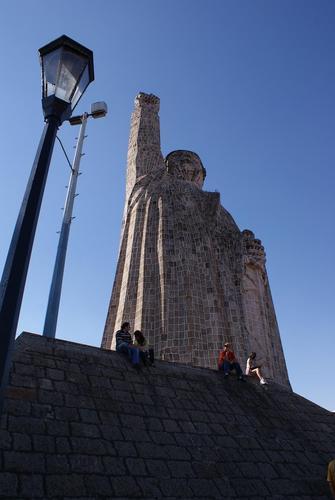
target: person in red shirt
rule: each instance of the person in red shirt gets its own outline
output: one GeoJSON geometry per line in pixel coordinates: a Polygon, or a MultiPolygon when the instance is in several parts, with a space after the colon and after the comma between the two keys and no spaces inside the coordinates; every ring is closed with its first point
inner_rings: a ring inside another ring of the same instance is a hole
{"type": "Polygon", "coordinates": [[[220,353],[218,363],[218,369],[224,371],[224,378],[228,377],[231,370],[235,369],[237,375],[239,380],[244,381],[242,370],[229,343],[225,343],[224,348],[220,353]]]}

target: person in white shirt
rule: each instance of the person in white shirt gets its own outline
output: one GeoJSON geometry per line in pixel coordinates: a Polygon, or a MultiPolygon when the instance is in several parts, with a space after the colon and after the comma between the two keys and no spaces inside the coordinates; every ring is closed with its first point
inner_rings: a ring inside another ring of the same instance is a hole
{"type": "Polygon", "coordinates": [[[256,353],[255,352],[251,352],[248,358],[246,366],[246,375],[251,375],[249,376],[255,375],[259,378],[260,382],[260,384],[264,385],[267,384],[267,383],[263,376],[261,372],[261,365],[259,365],[255,364],[256,353]]]}

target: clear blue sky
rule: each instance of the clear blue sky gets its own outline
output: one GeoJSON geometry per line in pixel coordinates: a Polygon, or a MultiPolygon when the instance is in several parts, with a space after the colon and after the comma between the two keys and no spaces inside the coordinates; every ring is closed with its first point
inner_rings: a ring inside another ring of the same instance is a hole
{"type": "MultiPolygon", "coordinates": [[[[40,101],[40,72],[37,49],[62,34],[66,34],[94,50],[96,78],[78,106],[78,112],[89,110],[92,102],[105,99],[110,109],[108,118],[88,122],[84,157],[68,251],[57,337],[91,345],[100,345],[115,272],[124,195],[125,169],[130,117],[135,95],[141,90],[161,97],[161,134],[163,155],[175,149],[191,149],[199,154],[207,170],[205,189],[220,191],[222,203],[233,216],[241,229],[250,228],[264,244],[267,254],[267,267],[291,381],[296,392],[331,410],[335,410],[334,378],[335,274],[334,270],[335,50],[335,4],[333,0],[151,0],[59,1],[53,4],[44,1],[2,0],[0,30],[2,117],[0,124],[1,157],[0,178],[0,264],[2,270],[21,201],[43,127],[43,119],[40,101]]],[[[56,144],[42,207],[18,329],[38,333],[42,331],[64,201],[69,170],[58,144],[56,144]]],[[[64,123],[59,134],[72,158],[77,129],[64,123]]]]}

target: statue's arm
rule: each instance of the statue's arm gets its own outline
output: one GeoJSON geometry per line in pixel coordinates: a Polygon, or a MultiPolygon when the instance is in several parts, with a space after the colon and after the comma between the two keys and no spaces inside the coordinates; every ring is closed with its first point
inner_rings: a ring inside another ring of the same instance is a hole
{"type": "Polygon", "coordinates": [[[131,126],[128,149],[127,166],[127,195],[127,200],[137,180],[141,177],[158,168],[163,165],[163,160],[160,143],[160,134],[159,109],[160,103],[159,98],[151,94],[139,93],[135,99],[135,105],[131,120],[131,126]]]}

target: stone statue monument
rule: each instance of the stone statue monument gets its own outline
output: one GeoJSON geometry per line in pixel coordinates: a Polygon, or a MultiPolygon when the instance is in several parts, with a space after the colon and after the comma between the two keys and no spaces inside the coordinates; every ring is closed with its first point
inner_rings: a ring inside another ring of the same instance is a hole
{"type": "Polygon", "coordinates": [[[195,366],[216,368],[219,349],[229,340],[243,367],[250,351],[255,351],[262,360],[265,376],[285,386],[290,386],[266,270],[264,248],[251,231],[240,231],[232,217],[221,205],[219,192],[207,192],[202,189],[206,175],[206,171],[198,155],[190,151],[173,151],[164,159],[160,148],[159,99],[153,95],[141,93],[135,98],[135,107],[132,117],[127,166],[126,196],[118,264],[102,342],[102,348],[113,349],[115,345],[114,333],[124,321],[129,321],[133,329],[142,330],[154,348],[156,357],[166,360],[191,364],[195,366]]]}

